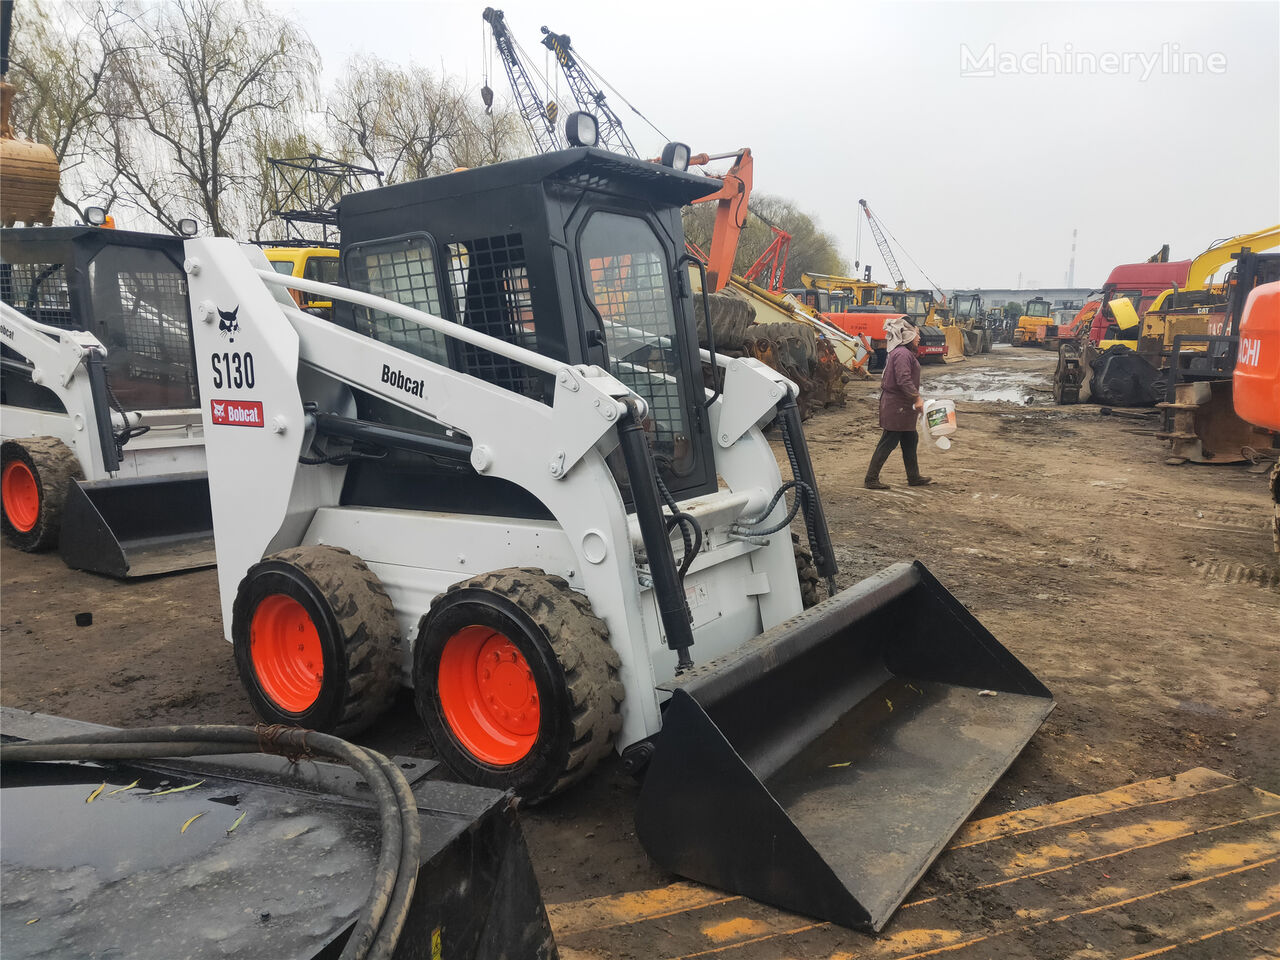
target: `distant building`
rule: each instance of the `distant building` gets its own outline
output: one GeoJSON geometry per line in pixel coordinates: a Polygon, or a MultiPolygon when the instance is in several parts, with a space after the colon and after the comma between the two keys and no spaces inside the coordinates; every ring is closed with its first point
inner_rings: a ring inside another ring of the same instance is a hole
{"type": "Polygon", "coordinates": [[[950,291],[948,295],[977,293],[982,295],[984,306],[988,308],[999,308],[1010,302],[1024,303],[1038,296],[1050,301],[1052,307],[1083,306],[1089,295],[1095,288],[1076,288],[999,289],[991,288],[958,288],[950,291]]]}

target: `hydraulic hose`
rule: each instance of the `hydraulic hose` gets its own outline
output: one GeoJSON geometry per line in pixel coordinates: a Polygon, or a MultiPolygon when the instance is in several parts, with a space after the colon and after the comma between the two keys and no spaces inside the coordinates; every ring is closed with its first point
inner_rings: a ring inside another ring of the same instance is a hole
{"type": "Polygon", "coordinates": [[[655,469],[655,478],[661,499],[672,512],[667,521],[667,530],[678,526],[681,533],[684,550],[678,572],[682,584],[686,573],[703,546],[703,532],[696,518],[680,509],[678,503],[663,481],[660,474],[655,469]]]}
{"type": "Polygon", "coordinates": [[[371,892],[341,955],[341,960],[390,960],[404,927],[420,864],[421,833],[417,805],[408,782],[394,763],[378,752],[349,743],[337,737],[298,728],[278,726],[191,725],[116,730],[0,745],[0,763],[55,761],[129,761],[182,756],[206,756],[258,752],[283,756],[293,761],[319,756],[341,761],[358,772],[373,793],[381,825],[381,842],[371,892]]]}

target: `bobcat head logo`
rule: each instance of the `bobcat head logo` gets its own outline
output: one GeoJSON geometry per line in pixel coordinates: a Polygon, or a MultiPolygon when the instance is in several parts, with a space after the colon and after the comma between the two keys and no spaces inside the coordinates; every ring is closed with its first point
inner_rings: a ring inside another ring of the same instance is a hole
{"type": "Polygon", "coordinates": [[[230,342],[234,343],[235,335],[240,329],[237,319],[238,309],[238,305],[234,310],[229,311],[218,310],[219,316],[219,331],[224,338],[228,338],[230,342]]]}
{"type": "Polygon", "coordinates": [[[212,401],[213,410],[215,418],[223,418],[225,415],[225,402],[220,403],[216,401],[212,401]]]}

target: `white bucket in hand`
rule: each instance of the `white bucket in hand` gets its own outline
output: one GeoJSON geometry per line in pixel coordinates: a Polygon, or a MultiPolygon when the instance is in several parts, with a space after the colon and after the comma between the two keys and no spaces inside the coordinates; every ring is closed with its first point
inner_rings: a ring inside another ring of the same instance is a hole
{"type": "Polygon", "coordinates": [[[943,450],[949,449],[951,445],[949,437],[956,432],[956,414],[954,401],[947,399],[936,399],[927,401],[924,406],[923,413],[924,422],[937,447],[943,450]]]}

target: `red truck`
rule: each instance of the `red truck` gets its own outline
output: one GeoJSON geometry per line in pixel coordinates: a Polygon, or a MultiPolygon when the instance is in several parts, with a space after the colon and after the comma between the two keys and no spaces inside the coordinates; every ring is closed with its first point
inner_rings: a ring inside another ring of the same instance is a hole
{"type": "Polygon", "coordinates": [[[1185,288],[1192,260],[1183,260],[1173,262],[1147,262],[1119,265],[1113,269],[1102,289],[1101,306],[1094,314],[1089,334],[1090,341],[1096,345],[1107,338],[1108,327],[1116,321],[1108,305],[1115,298],[1129,298],[1140,319],[1160,294],[1175,286],[1185,288]]]}

